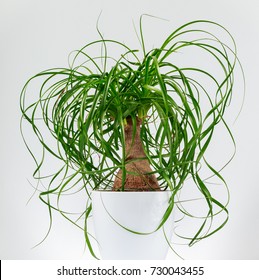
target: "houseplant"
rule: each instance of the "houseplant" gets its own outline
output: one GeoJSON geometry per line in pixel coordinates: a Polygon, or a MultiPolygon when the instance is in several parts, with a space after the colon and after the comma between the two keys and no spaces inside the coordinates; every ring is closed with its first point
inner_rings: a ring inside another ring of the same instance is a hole
{"type": "MultiPolygon", "coordinates": [[[[55,68],[44,71],[32,77],[25,85],[21,93],[22,129],[26,119],[42,147],[42,154],[37,156],[23,134],[26,145],[36,163],[34,177],[39,181],[35,191],[40,191],[40,199],[48,206],[51,223],[53,210],[59,211],[64,217],[84,231],[86,243],[92,255],[96,257],[92,244],[94,238],[88,231],[88,222],[92,212],[92,191],[98,191],[102,194],[140,195],[162,193],[169,195],[166,206],[155,228],[145,231],[134,229],[122,223],[104,207],[110,219],[126,232],[135,235],[148,235],[162,230],[165,224],[171,221],[171,214],[175,206],[185,216],[196,218],[181,202],[180,196],[186,185],[187,178],[195,187],[206,206],[206,214],[198,217],[201,222],[192,237],[182,236],[191,245],[215,233],[225,225],[228,219],[228,192],[225,180],[220,173],[220,168],[214,168],[205,156],[217,125],[222,124],[234,144],[232,133],[223,117],[232,97],[234,68],[237,62],[235,42],[229,32],[219,24],[210,21],[200,20],[189,22],[179,27],[168,36],[160,47],[147,51],[140,18],[140,35],[141,51],[135,50],[120,42],[103,38],[100,32],[100,40],[92,42],[73,54],[69,68],[55,68]],[[62,208],[62,198],[79,194],[86,202],[86,207],[78,216],[62,208]],[[226,188],[226,196],[223,202],[213,195],[213,191],[203,176],[204,169],[210,172],[209,176],[218,179],[226,188]],[[31,85],[35,79],[43,79],[37,96],[30,97],[31,85]],[[62,165],[48,174],[44,173],[49,162],[51,157],[62,165]],[[232,45],[223,42],[210,32],[210,28],[224,33],[232,45]],[[187,67],[184,63],[176,64],[178,55],[185,62],[184,50],[189,51],[187,67]],[[225,217],[214,229],[212,223],[221,214],[225,217]],[[109,56],[111,51],[120,49],[118,57],[109,56]],[[98,55],[92,54],[97,48],[102,52],[98,55]],[[45,190],[39,189],[43,181],[45,190]]],[[[122,211],[126,219],[129,214],[122,211]]]]}

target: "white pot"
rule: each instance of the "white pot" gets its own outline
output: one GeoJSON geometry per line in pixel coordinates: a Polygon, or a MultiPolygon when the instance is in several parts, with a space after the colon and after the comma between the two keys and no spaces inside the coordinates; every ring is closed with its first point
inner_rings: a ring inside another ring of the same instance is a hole
{"type": "Polygon", "coordinates": [[[168,206],[170,192],[166,191],[152,192],[123,192],[101,191],[93,191],[92,196],[93,215],[95,234],[99,247],[102,259],[118,259],[116,260],[137,259],[165,259],[169,246],[166,240],[165,235],[170,242],[173,230],[173,223],[172,214],[163,226],[157,231],[155,231],[159,225],[168,206]],[[141,233],[151,233],[149,234],[138,234],[130,232],[126,229],[141,233]]]}

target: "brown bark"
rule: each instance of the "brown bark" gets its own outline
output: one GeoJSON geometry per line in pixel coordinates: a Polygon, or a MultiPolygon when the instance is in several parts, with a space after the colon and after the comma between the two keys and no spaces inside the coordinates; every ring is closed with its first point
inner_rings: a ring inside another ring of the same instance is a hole
{"type": "MultiPolygon", "coordinates": [[[[142,144],[140,137],[141,121],[137,118],[137,122],[135,136],[132,142],[134,130],[131,118],[127,118],[127,124],[124,129],[125,133],[125,140],[126,148],[125,146],[126,154],[126,179],[124,187],[124,191],[158,191],[160,190],[157,179],[154,174],[150,174],[152,171],[148,159],[142,159],[146,157],[142,144]]],[[[113,187],[114,191],[122,190],[122,170],[119,170],[116,176],[113,187]]]]}

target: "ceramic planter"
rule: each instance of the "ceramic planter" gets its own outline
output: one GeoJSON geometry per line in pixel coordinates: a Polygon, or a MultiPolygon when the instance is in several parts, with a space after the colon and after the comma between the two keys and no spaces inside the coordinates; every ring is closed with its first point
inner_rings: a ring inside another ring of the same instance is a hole
{"type": "Polygon", "coordinates": [[[155,231],[159,224],[168,206],[170,192],[166,191],[150,192],[122,192],[100,191],[93,191],[92,195],[93,215],[95,236],[98,242],[101,256],[102,259],[115,259],[119,260],[134,259],[165,259],[169,247],[165,237],[165,233],[169,241],[171,240],[173,225],[172,214],[164,225],[157,231],[155,231]],[[151,234],[138,234],[130,232],[127,229],[137,232],[151,234]]]}

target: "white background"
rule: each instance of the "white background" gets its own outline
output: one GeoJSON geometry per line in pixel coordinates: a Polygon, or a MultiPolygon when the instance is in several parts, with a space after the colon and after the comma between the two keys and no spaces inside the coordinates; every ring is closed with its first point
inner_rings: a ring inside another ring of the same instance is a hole
{"type": "MultiPolygon", "coordinates": [[[[207,19],[216,21],[227,27],[234,37],[238,47],[238,53],[245,71],[247,82],[247,94],[243,110],[237,122],[232,127],[238,148],[236,157],[224,172],[231,191],[230,220],[226,227],[217,234],[191,248],[183,247],[181,252],[185,259],[259,259],[259,212],[258,163],[259,153],[258,149],[259,139],[258,127],[259,99],[258,89],[259,49],[259,5],[257,0],[238,1],[230,0],[209,1],[205,0],[160,1],[146,0],[119,1],[79,0],[70,1],[66,0],[0,0],[0,79],[1,83],[0,104],[0,259],[88,259],[88,254],[84,250],[84,238],[82,232],[57,215],[54,215],[54,225],[47,240],[37,248],[30,249],[43,238],[48,228],[48,211],[35,196],[27,206],[26,204],[33,191],[27,179],[31,180],[31,173],[34,167],[33,162],[22,141],[19,130],[20,113],[19,108],[19,97],[21,89],[26,80],[36,73],[47,68],[67,66],[67,57],[70,52],[99,37],[94,26],[101,11],[100,27],[105,36],[123,41],[128,44],[139,47],[133,27],[132,20],[137,24],[140,15],[146,13],[169,19],[167,23],[159,23],[160,29],[155,29],[157,22],[150,20],[145,28],[147,40],[151,46],[157,42],[156,40],[165,37],[174,28],[188,21],[199,19],[207,19]]],[[[167,258],[176,258],[172,253],[167,258]]],[[[241,88],[236,94],[242,94],[241,88]]],[[[222,145],[223,150],[229,147],[222,145]]]]}

